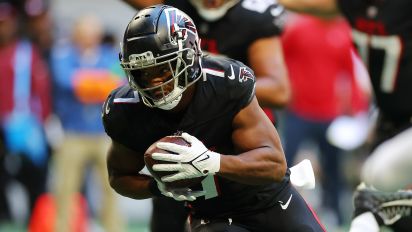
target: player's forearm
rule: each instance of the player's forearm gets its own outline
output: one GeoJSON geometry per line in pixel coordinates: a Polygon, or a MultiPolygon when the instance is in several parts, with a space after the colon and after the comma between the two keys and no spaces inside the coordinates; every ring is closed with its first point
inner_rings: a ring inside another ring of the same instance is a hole
{"type": "Polygon", "coordinates": [[[261,106],[270,107],[283,107],[289,102],[290,96],[290,87],[287,69],[284,61],[281,41],[278,35],[259,39],[251,44],[248,50],[248,59],[250,67],[253,69],[256,76],[256,96],[261,106]]]}
{"type": "Polygon", "coordinates": [[[123,196],[135,199],[144,199],[153,197],[152,193],[149,186],[153,178],[149,176],[143,174],[131,175],[113,175],[113,174],[109,176],[110,182],[110,186],[118,193],[123,196]]]}
{"type": "Polygon", "coordinates": [[[262,147],[236,156],[226,155],[221,155],[220,171],[216,174],[228,179],[245,184],[258,185],[276,182],[280,182],[283,178],[286,172],[286,160],[279,158],[284,156],[272,154],[276,151],[269,147],[262,147]]]}
{"type": "Polygon", "coordinates": [[[279,78],[278,80],[274,80],[270,77],[258,77],[256,84],[256,96],[259,102],[259,105],[263,107],[285,107],[289,103],[291,95],[290,87],[289,83],[286,78],[279,78]]]}

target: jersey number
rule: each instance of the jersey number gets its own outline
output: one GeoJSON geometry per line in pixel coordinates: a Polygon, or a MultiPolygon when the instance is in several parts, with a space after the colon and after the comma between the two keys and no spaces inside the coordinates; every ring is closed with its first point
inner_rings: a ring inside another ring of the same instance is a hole
{"type": "Polygon", "coordinates": [[[357,30],[353,30],[352,33],[353,39],[358,47],[359,54],[362,59],[370,71],[369,62],[369,54],[372,49],[379,49],[384,51],[385,55],[383,63],[382,72],[380,78],[380,87],[382,92],[388,93],[392,93],[395,88],[396,78],[399,65],[399,62],[402,50],[402,46],[401,39],[397,35],[389,36],[385,36],[371,35],[361,32],[357,30]]]}

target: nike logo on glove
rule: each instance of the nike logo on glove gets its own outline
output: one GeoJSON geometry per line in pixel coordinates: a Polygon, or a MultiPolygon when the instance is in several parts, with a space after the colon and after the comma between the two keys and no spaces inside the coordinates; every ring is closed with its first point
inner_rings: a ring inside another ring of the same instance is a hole
{"type": "Polygon", "coordinates": [[[291,195],[286,203],[284,205],[282,201],[277,201],[279,202],[282,209],[285,210],[287,209],[291,201],[293,195],[291,193],[291,195]]]}
{"type": "Polygon", "coordinates": [[[201,166],[202,161],[208,160],[210,157],[208,153],[207,155],[208,150],[206,151],[205,152],[201,154],[197,157],[191,162],[190,162],[193,167],[197,169],[200,173],[206,174],[210,171],[206,169],[205,169],[202,171],[200,167],[196,165],[200,165],[201,166]],[[201,160],[196,160],[199,159],[201,160]]]}
{"type": "Polygon", "coordinates": [[[201,159],[203,160],[198,160],[197,163],[201,162],[205,160],[209,159],[209,155],[206,155],[205,158],[201,159]]]}

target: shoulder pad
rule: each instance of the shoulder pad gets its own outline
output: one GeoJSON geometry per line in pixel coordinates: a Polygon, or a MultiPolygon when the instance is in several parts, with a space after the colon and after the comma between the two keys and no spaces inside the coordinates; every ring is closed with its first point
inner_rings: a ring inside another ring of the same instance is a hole
{"type": "Polygon", "coordinates": [[[215,84],[215,88],[218,94],[223,98],[229,98],[229,99],[242,102],[245,98],[248,104],[253,97],[255,92],[255,85],[256,79],[252,70],[241,62],[229,58],[217,57],[209,56],[202,60],[202,69],[205,79],[215,84]]]}
{"type": "Polygon", "coordinates": [[[216,77],[225,78],[231,80],[235,80],[241,83],[245,82],[249,80],[255,83],[255,79],[254,72],[250,68],[241,62],[233,59],[221,56],[208,55],[202,59],[202,68],[204,75],[211,77],[216,77]]]}
{"type": "Polygon", "coordinates": [[[102,108],[102,117],[104,128],[107,134],[111,137],[116,137],[122,130],[127,129],[127,125],[125,124],[127,117],[127,112],[128,108],[133,107],[131,104],[120,104],[123,103],[136,103],[136,104],[140,103],[139,95],[134,91],[127,85],[114,89],[111,93],[107,98],[102,108]]]}
{"type": "Polygon", "coordinates": [[[140,102],[139,96],[137,92],[132,90],[128,85],[124,85],[124,86],[118,88],[112,91],[107,98],[104,104],[103,105],[102,111],[102,115],[108,115],[113,107],[115,103],[136,103],[140,102]]]}

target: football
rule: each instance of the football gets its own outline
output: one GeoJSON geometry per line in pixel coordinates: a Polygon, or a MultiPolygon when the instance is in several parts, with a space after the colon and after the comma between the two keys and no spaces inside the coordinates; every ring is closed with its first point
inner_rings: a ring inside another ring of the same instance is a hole
{"type": "MultiPolygon", "coordinates": [[[[166,136],[157,141],[150,146],[146,151],[144,155],[144,160],[147,168],[152,176],[156,177],[157,179],[161,179],[161,177],[175,173],[171,171],[154,171],[151,167],[155,164],[166,164],[172,162],[162,161],[156,160],[152,158],[152,153],[168,153],[178,155],[178,154],[160,149],[156,147],[156,142],[167,142],[185,146],[190,146],[190,144],[180,136],[166,136]]],[[[184,179],[171,182],[163,182],[166,186],[166,187],[170,189],[189,188],[200,183],[205,177],[196,177],[198,178],[184,179]]]]}

